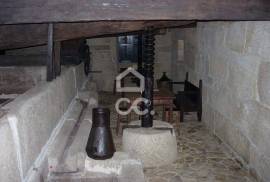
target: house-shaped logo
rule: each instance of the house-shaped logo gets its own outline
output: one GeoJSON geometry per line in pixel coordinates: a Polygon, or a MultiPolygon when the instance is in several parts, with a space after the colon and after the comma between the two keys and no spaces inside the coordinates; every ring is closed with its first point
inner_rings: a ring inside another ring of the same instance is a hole
{"type": "Polygon", "coordinates": [[[145,85],[143,84],[145,84],[145,80],[143,75],[142,75],[133,68],[131,67],[128,68],[117,76],[116,79],[116,88],[117,92],[138,92],[142,93],[144,90],[145,85]],[[139,79],[140,82],[139,87],[128,87],[122,86],[121,81],[123,79],[129,74],[130,74],[130,73],[134,75],[135,77],[139,79]]]}

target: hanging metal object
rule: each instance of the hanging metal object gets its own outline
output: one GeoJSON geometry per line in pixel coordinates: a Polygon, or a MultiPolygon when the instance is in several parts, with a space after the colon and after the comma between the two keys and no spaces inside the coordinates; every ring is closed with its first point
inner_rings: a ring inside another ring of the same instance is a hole
{"type": "Polygon", "coordinates": [[[93,114],[92,118],[93,122],[91,130],[89,136],[86,148],[86,152],[89,157],[93,159],[99,160],[103,160],[108,159],[112,157],[115,151],[115,147],[113,141],[112,134],[110,128],[110,110],[107,108],[94,108],[92,114],[93,114]]]}

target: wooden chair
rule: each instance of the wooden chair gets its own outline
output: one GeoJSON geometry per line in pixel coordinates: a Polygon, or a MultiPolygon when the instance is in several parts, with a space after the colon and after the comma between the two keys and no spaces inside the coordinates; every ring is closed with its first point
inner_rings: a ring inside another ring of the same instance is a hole
{"type": "Polygon", "coordinates": [[[174,102],[177,111],[178,109],[180,113],[180,122],[183,122],[184,120],[184,116],[185,112],[197,112],[198,121],[201,121],[202,111],[202,80],[199,81],[199,87],[198,87],[194,85],[190,82],[188,80],[188,73],[186,73],[186,80],[183,82],[172,82],[172,84],[183,84],[184,86],[184,91],[178,91],[176,95],[176,98],[174,102]]]}

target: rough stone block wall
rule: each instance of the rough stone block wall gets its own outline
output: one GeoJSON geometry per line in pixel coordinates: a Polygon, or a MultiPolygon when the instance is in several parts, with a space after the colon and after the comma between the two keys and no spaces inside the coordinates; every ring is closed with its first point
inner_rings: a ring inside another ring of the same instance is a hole
{"type": "Polygon", "coordinates": [[[18,164],[17,155],[15,148],[16,148],[11,129],[6,117],[5,116],[1,118],[0,119],[0,138],[1,136],[0,144],[1,148],[0,153],[0,159],[1,157],[0,164],[0,177],[1,181],[8,182],[15,182],[20,181],[20,173],[18,164]]]}
{"type": "MultiPolygon", "coordinates": [[[[102,73],[96,73],[92,74],[94,80],[97,84],[98,90],[107,91],[113,91],[114,85],[114,80],[119,73],[120,68],[132,67],[137,68],[137,64],[131,63],[119,63],[117,53],[118,55],[117,48],[117,37],[110,37],[108,38],[104,38],[88,39],[88,45],[90,46],[91,54],[91,58],[92,70],[98,71],[102,71],[102,73]]],[[[172,71],[171,73],[172,65],[172,53],[171,49],[172,45],[171,32],[167,32],[166,34],[158,35],[156,36],[155,57],[155,79],[159,79],[163,72],[167,72],[168,76],[172,78],[172,71]]]]}
{"type": "MultiPolygon", "coordinates": [[[[42,173],[44,161],[49,142],[53,138],[52,134],[59,123],[59,122],[75,97],[85,78],[83,75],[83,66],[81,65],[76,67],[62,68],[61,76],[50,82],[41,82],[38,85],[19,96],[12,102],[1,108],[8,113],[0,119],[0,128],[3,142],[0,142],[0,146],[3,150],[0,151],[0,166],[3,166],[4,170],[0,170],[7,173],[5,174],[0,174],[1,180],[2,182],[2,175],[5,182],[12,182],[33,179],[33,175],[42,173]],[[11,171],[17,174],[12,174],[7,171],[11,171]]],[[[34,181],[38,181],[35,177],[34,181]]]]}
{"type": "Polygon", "coordinates": [[[253,174],[258,176],[261,180],[266,182],[270,181],[270,145],[269,141],[270,135],[270,50],[270,22],[203,22],[198,24],[197,28],[179,30],[175,32],[179,39],[183,39],[185,43],[185,51],[184,70],[190,72],[191,81],[197,84],[199,79],[203,79],[203,120],[211,131],[232,149],[248,166],[253,174]],[[192,42],[196,42],[196,47],[190,49],[192,42]]]}
{"type": "MultiPolygon", "coordinates": [[[[196,55],[194,51],[196,51],[197,44],[197,40],[196,35],[197,37],[196,31],[198,31],[194,28],[187,28],[185,29],[175,29],[175,31],[172,31],[171,37],[172,41],[172,50],[171,48],[172,54],[172,58],[173,62],[172,67],[172,77],[174,81],[182,81],[185,79],[186,71],[194,70],[195,58],[196,55]]],[[[174,91],[176,92],[180,90],[183,90],[183,86],[179,85],[174,85],[174,91]]]]}
{"type": "Polygon", "coordinates": [[[0,94],[20,94],[35,86],[38,82],[46,80],[46,68],[44,67],[38,66],[40,67],[0,67],[0,94]]]}
{"type": "Polygon", "coordinates": [[[155,56],[154,73],[155,73],[154,77],[155,79],[159,79],[162,75],[163,72],[166,72],[168,77],[172,78],[172,71],[171,73],[172,67],[172,45],[171,32],[167,31],[166,34],[158,35],[155,36],[156,41],[155,42],[155,56]]]}
{"type": "Polygon", "coordinates": [[[91,55],[91,60],[92,70],[97,71],[102,71],[102,73],[95,73],[93,74],[93,78],[96,82],[99,90],[106,91],[113,91],[114,85],[114,80],[118,73],[118,69],[117,65],[118,61],[117,59],[116,42],[116,38],[98,38],[96,39],[90,39],[89,38],[88,43],[90,47],[91,55]]]}

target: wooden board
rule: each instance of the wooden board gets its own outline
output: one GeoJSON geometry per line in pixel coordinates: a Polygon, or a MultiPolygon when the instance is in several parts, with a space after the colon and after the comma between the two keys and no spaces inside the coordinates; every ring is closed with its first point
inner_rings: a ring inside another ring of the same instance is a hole
{"type": "Polygon", "coordinates": [[[19,0],[2,0],[0,3],[0,24],[38,23],[59,22],[73,22],[94,21],[107,20],[105,21],[116,20],[270,20],[270,0],[19,0]]]}
{"type": "MultiPolygon", "coordinates": [[[[157,28],[173,27],[177,27],[187,25],[193,23],[193,21],[135,21],[133,22],[129,21],[125,22],[121,21],[114,21],[110,22],[99,22],[77,23],[60,23],[54,24],[54,41],[62,41],[66,40],[82,38],[82,37],[89,38],[97,36],[116,34],[122,33],[142,30],[149,26],[153,26],[157,28]]],[[[45,44],[47,44],[48,24],[21,24],[19,25],[4,25],[0,26],[0,49],[7,49],[20,48],[45,44]]]]}

